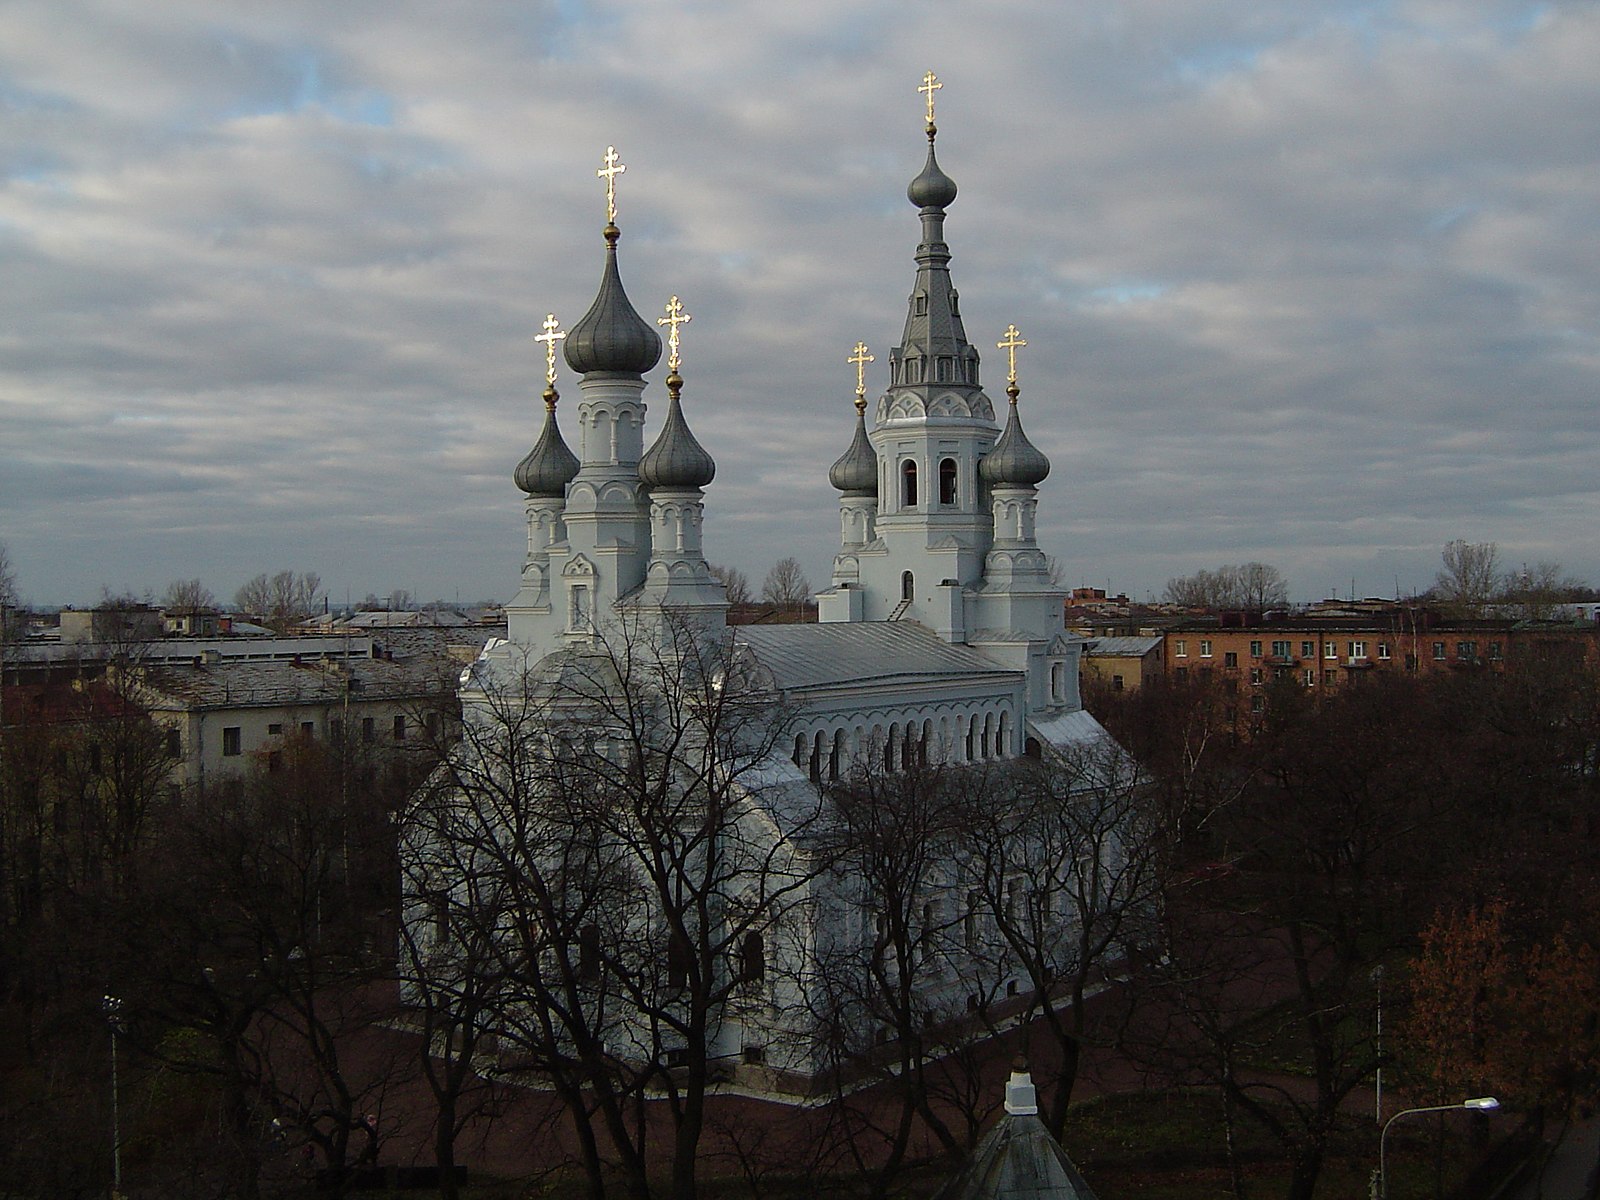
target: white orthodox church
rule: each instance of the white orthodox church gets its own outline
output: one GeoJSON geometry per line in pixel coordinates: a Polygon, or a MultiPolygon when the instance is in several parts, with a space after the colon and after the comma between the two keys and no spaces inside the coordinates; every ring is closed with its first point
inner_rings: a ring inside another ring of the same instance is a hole
{"type": "MultiPolygon", "coordinates": [[[[660,324],[670,327],[665,416],[647,448],[647,373],[659,363],[662,339],[631,305],[620,277],[613,191],[600,290],[588,311],[565,336],[547,321],[548,383],[543,431],[514,474],[526,498],[527,544],[505,642],[492,643],[461,681],[466,725],[500,710],[503,683],[519,672],[561,685],[558,665],[598,641],[614,623],[667,618],[731,649],[780,698],[787,716],[782,741],[757,773],[764,786],[750,804],[795,810],[803,794],[815,801],[827,783],[859,771],[894,772],[915,764],[1015,759],[1106,737],[1079,701],[1079,639],[1063,630],[1063,595],[1034,536],[1038,488],[1051,466],[1022,430],[1014,354],[1021,341],[1013,326],[999,345],[1012,355],[1003,417],[981,385],[979,353],[966,334],[943,228],[957,185],[938,166],[930,101],[925,165],[907,189],[921,221],[915,275],[901,339],[889,355],[887,386],[874,406],[866,401],[864,345],[856,348],[858,380],[854,437],[828,474],[839,495],[841,539],[829,586],[817,596],[819,621],[807,624],[727,626],[727,597],[708,567],[702,542],[703,510],[716,465],[690,432],[682,401],[676,296],[660,324]],[[554,353],[561,338],[566,364],[579,376],[574,455],[557,425],[554,353]]],[[[747,1008],[715,1033],[728,1057],[766,1040],[747,1008]]],[[[781,840],[785,820],[755,820],[781,840]]],[[[608,192],[618,168],[608,153],[608,192]]]]}

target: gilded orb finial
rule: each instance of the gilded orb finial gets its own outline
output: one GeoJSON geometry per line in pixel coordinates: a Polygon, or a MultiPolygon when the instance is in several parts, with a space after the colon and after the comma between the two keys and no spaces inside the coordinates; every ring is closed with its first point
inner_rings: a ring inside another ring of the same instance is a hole
{"type": "Polygon", "coordinates": [[[567,333],[559,329],[559,321],[552,312],[546,316],[542,326],[544,333],[535,336],[535,341],[545,343],[547,365],[546,376],[547,386],[544,396],[548,407],[554,407],[557,394],[555,387],[556,373],[556,344],[567,337],[567,333]]]}
{"type": "Polygon", "coordinates": [[[863,341],[858,341],[851,356],[845,361],[856,366],[857,379],[855,404],[859,412],[864,410],[866,406],[864,375],[865,365],[875,361],[875,357],[868,352],[868,348],[863,341]]]}
{"type": "Polygon", "coordinates": [[[934,93],[944,86],[937,78],[934,72],[930,69],[924,75],[922,85],[917,89],[919,93],[926,93],[926,120],[930,131],[934,126],[935,104],[934,93]]]}
{"type": "Polygon", "coordinates": [[[597,176],[606,180],[608,223],[614,225],[616,214],[615,176],[626,171],[626,166],[620,163],[614,146],[608,146],[604,159],[604,167],[597,169],[597,176]]]}
{"type": "Polygon", "coordinates": [[[692,320],[692,316],[684,311],[678,296],[672,295],[665,307],[666,317],[658,318],[656,324],[669,327],[668,343],[669,347],[668,367],[670,373],[677,373],[680,363],[679,347],[680,343],[679,326],[692,320]]]}
{"type": "Polygon", "coordinates": [[[1008,384],[1015,385],[1017,380],[1016,365],[1016,349],[1027,345],[1026,341],[1022,339],[1016,327],[1013,323],[1008,325],[1002,340],[997,343],[998,348],[1008,350],[1008,384]]]}

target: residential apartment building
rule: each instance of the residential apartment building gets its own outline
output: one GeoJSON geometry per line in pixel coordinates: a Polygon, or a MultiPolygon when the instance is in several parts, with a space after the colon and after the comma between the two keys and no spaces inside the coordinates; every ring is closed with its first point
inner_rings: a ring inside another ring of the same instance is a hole
{"type": "Polygon", "coordinates": [[[1594,661],[1600,642],[1600,625],[1580,622],[1534,622],[1503,619],[1456,620],[1425,606],[1367,603],[1355,608],[1320,608],[1301,613],[1273,613],[1262,617],[1233,613],[1181,622],[1164,632],[1163,658],[1167,674],[1176,681],[1217,679],[1250,696],[1248,710],[1259,713],[1265,709],[1264,688],[1275,681],[1288,679],[1313,691],[1331,691],[1371,672],[1393,671],[1424,674],[1448,671],[1501,671],[1512,661],[1534,654],[1576,655],[1594,661]]]}

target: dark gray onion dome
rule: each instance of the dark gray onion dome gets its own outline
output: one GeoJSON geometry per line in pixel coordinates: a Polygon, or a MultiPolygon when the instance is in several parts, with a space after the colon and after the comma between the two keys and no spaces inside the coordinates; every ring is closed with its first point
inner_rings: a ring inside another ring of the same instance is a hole
{"type": "Polygon", "coordinates": [[[530,497],[563,497],[567,486],[579,472],[580,462],[564,442],[556,421],[554,398],[555,392],[553,388],[546,390],[546,417],[543,429],[531,451],[516,467],[514,477],[516,485],[530,497]]]}
{"type": "Polygon", "coordinates": [[[866,433],[864,421],[864,405],[857,407],[857,419],[854,437],[848,449],[830,468],[829,477],[831,485],[846,496],[876,496],[878,484],[877,458],[866,433]]]}
{"type": "Polygon", "coordinates": [[[913,204],[923,208],[929,207],[946,208],[953,202],[957,194],[957,184],[943,172],[936,161],[933,138],[930,133],[927,160],[922,172],[908,185],[907,196],[913,204]]]}
{"type": "Polygon", "coordinates": [[[980,461],[978,469],[981,478],[991,486],[1033,487],[1045,479],[1051,470],[1048,458],[1029,442],[1021,426],[1016,399],[1015,385],[1008,389],[1011,399],[1008,422],[1000,437],[986,456],[980,461]]]}
{"type": "Polygon", "coordinates": [[[683,489],[704,488],[714,479],[715,462],[692,434],[682,414],[679,397],[682,380],[675,372],[668,377],[669,407],[664,425],[657,439],[641,458],[638,470],[641,481],[650,489],[683,489]]]}
{"type": "Polygon", "coordinates": [[[656,331],[639,316],[626,296],[617,267],[616,246],[620,234],[616,226],[608,224],[605,230],[607,244],[606,261],[598,294],[587,312],[569,332],[564,344],[565,358],[570,368],[581,374],[613,374],[639,377],[657,364],[661,353],[661,340],[656,331]]]}

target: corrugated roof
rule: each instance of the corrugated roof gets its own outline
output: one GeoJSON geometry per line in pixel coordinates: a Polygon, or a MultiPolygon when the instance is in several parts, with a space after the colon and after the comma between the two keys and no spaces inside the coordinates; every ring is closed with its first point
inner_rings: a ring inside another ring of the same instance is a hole
{"type": "Polygon", "coordinates": [[[836,622],[812,624],[738,626],[733,631],[738,642],[749,647],[759,662],[773,674],[777,686],[787,691],[851,684],[884,684],[911,679],[956,679],[977,676],[1021,676],[1021,672],[1010,670],[968,646],[948,644],[924,626],[910,621],[888,622],[836,622]]]}
{"type": "MultiPolygon", "coordinates": [[[[261,707],[341,703],[345,694],[346,664],[329,667],[312,660],[299,664],[290,661],[224,662],[207,665],[170,666],[145,670],[140,681],[155,708],[174,706],[186,708],[261,707]]],[[[348,663],[348,677],[356,683],[350,693],[352,700],[400,699],[450,691],[460,667],[446,658],[430,656],[395,662],[373,659],[348,663]]]]}
{"type": "Polygon", "coordinates": [[[1088,654],[1096,657],[1117,656],[1142,657],[1163,642],[1162,636],[1110,636],[1094,638],[1086,650],[1088,654]]]}

